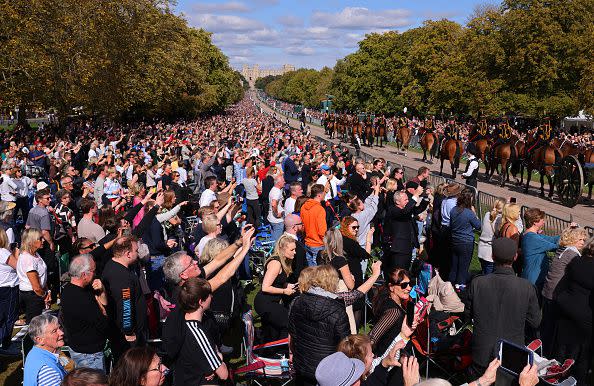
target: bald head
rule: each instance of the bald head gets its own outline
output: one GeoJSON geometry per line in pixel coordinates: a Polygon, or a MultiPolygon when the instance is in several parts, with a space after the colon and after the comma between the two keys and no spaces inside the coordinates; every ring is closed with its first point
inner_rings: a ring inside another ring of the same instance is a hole
{"type": "Polygon", "coordinates": [[[285,230],[286,232],[291,234],[295,234],[299,231],[302,226],[302,222],[299,216],[294,214],[290,214],[285,216],[284,224],[285,226],[285,230]]]}

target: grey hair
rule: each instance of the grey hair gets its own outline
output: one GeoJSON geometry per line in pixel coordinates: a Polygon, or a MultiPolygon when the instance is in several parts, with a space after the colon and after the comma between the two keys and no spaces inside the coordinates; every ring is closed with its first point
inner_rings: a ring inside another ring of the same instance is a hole
{"type": "Polygon", "coordinates": [[[58,318],[53,315],[48,313],[44,313],[32,318],[29,324],[28,333],[31,339],[37,344],[36,339],[41,337],[44,335],[47,325],[54,323],[58,323],[58,318]]]}
{"type": "Polygon", "coordinates": [[[446,380],[438,378],[429,378],[414,385],[417,386],[452,386],[450,382],[446,380]]]}
{"type": "Polygon", "coordinates": [[[395,205],[396,204],[397,204],[399,200],[400,200],[403,195],[406,195],[406,192],[402,191],[396,191],[393,197],[395,205]]]}
{"type": "Polygon", "coordinates": [[[167,280],[175,284],[179,284],[181,280],[180,275],[185,267],[181,266],[181,261],[182,257],[187,255],[187,253],[183,251],[179,251],[172,254],[166,258],[162,268],[166,279],[167,280]]]}
{"type": "Polygon", "coordinates": [[[200,256],[200,261],[202,264],[206,264],[213,260],[216,256],[229,246],[228,242],[220,238],[215,238],[210,240],[206,243],[200,256]]]}
{"type": "Polygon", "coordinates": [[[274,183],[275,185],[282,179],[280,178],[284,178],[284,177],[282,173],[280,173],[274,177],[274,183]]]}
{"type": "Polygon", "coordinates": [[[82,255],[75,256],[72,260],[69,266],[69,270],[68,270],[70,277],[80,278],[83,273],[90,271],[93,259],[93,257],[89,254],[80,254],[82,255]]]}

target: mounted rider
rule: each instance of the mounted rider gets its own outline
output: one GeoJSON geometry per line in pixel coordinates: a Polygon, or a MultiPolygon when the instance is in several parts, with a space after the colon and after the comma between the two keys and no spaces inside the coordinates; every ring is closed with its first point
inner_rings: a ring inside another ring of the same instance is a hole
{"type": "Polygon", "coordinates": [[[537,127],[536,131],[534,136],[535,140],[528,149],[526,153],[530,153],[546,144],[551,140],[552,134],[552,127],[549,120],[545,122],[545,123],[537,127]]]}

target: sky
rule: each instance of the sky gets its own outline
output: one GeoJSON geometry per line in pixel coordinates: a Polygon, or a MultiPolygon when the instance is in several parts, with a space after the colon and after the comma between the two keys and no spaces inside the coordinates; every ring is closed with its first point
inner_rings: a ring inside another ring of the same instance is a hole
{"type": "Polygon", "coordinates": [[[261,68],[278,68],[284,64],[291,64],[299,68],[312,68],[319,69],[325,66],[333,67],[336,61],[357,50],[357,44],[367,33],[394,30],[401,32],[421,25],[424,20],[437,20],[445,18],[465,24],[477,6],[494,0],[424,0],[392,1],[282,0],[240,0],[218,1],[177,0],[177,12],[183,15],[191,26],[202,28],[213,33],[213,42],[227,55],[232,66],[238,70],[245,64],[250,65],[259,64],[261,68]]]}

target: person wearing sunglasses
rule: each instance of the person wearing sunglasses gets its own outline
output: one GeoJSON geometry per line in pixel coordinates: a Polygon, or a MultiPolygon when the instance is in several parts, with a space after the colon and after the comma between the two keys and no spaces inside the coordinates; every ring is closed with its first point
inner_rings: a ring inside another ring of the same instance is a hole
{"type": "MultiPolygon", "coordinates": [[[[374,326],[369,335],[371,342],[374,354],[378,356],[382,356],[386,352],[390,345],[399,334],[406,343],[415,329],[417,321],[413,321],[411,329],[404,328],[406,313],[405,305],[409,298],[409,294],[414,284],[408,271],[400,268],[393,268],[386,277],[386,282],[380,289],[373,302],[373,314],[376,318],[374,326]]],[[[401,368],[396,368],[392,371],[400,372],[401,368]]]]}

